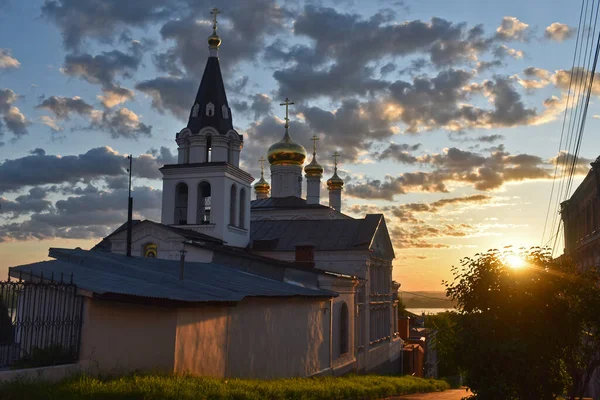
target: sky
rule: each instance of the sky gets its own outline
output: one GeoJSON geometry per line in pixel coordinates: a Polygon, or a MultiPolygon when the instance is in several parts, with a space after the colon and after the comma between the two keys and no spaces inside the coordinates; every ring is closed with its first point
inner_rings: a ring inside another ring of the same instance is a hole
{"type": "MultiPolygon", "coordinates": [[[[49,247],[89,248],[126,220],[127,194],[126,155],[133,154],[134,217],[160,220],[161,188],[159,167],[176,161],[175,134],[185,126],[208,54],[207,36],[211,33],[211,8],[219,7],[220,61],[235,129],[244,136],[241,167],[260,178],[259,159],[283,135],[284,111],[278,104],[287,97],[292,101],[290,135],[310,150],[312,135],[319,136],[318,159],[325,167],[325,180],[332,175],[332,153],[340,152],[339,174],[345,181],[342,212],[361,218],[367,213],[384,213],[395,249],[393,278],[406,290],[443,290],[442,281],[452,279],[451,268],[462,259],[491,248],[543,245],[543,233],[558,151],[580,10],[570,1],[418,1],[128,0],[0,0],[0,280],[8,267],[46,259],[49,247]]],[[[593,135],[600,125],[600,81],[594,88],[574,186],[578,184],[599,152],[600,139],[593,135]]],[[[325,184],[321,196],[327,205],[325,184]]],[[[553,205],[550,220],[558,214],[553,205]]]]}

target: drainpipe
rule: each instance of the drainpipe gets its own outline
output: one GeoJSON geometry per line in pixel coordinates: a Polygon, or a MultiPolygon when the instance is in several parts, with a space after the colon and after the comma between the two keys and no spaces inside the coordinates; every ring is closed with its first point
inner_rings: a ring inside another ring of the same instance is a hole
{"type": "Polygon", "coordinates": [[[329,362],[332,376],[334,375],[333,362],[333,298],[330,298],[330,305],[329,309],[330,313],[330,323],[329,342],[329,362]]]}
{"type": "Polygon", "coordinates": [[[187,252],[183,247],[181,251],[180,249],[180,263],[179,280],[182,281],[183,281],[184,277],[184,271],[185,259],[185,255],[187,252]]]}

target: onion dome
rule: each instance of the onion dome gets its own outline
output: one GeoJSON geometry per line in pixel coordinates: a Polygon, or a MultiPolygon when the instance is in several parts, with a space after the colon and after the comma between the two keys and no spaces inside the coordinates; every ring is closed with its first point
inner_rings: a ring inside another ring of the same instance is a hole
{"type": "Polygon", "coordinates": [[[336,151],[333,155],[334,161],[334,172],[333,176],[329,179],[327,181],[328,190],[342,189],[344,182],[337,174],[337,159],[339,155],[336,151]]]}
{"type": "Polygon", "coordinates": [[[285,133],[283,139],[269,147],[267,157],[270,165],[293,165],[302,166],[306,158],[307,154],[303,146],[293,141],[289,135],[288,131],[289,125],[289,115],[288,111],[289,105],[293,105],[295,103],[291,102],[286,98],[284,103],[279,104],[281,105],[285,105],[286,109],[285,124],[285,133]]]}
{"type": "Polygon", "coordinates": [[[322,176],[324,169],[317,161],[315,156],[314,155],[312,160],[309,164],[304,167],[304,169],[306,176],[311,176],[309,177],[316,176],[322,176]]]}
{"type": "Polygon", "coordinates": [[[254,189],[257,194],[268,194],[270,190],[270,184],[265,180],[263,176],[261,176],[260,180],[254,185],[254,189]]]}
{"type": "Polygon", "coordinates": [[[344,181],[337,175],[337,171],[335,171],[333,176],[329,179],[327,181],[327,185],[329,190],[340,189],[344,186],[344,181]]]}
{"type": "Polygon", "coordinates": [[[316,155],[316,142],[320,139],[315,135],[310,139],[313,140],[313,158],[311,162],[303,168],[307,177],[321,177],[325,169],[317,162],[316,155]]]}
{"type": "Polygon", "coordinates": [[[303,146],[302,146],[291,139],[286,128],[285,136],[278,142],[269,147],[267,157],[270,165],[295,165],[302,166],[307,156],[306,151],[303,146]]]}
{"type": "Polygon", "coordinates": [[[214,33],[210,35],[208,39],[209,49],[218,49],[222,42],[221,38],[215,33],[217,32],[212,32],[214,33]]]}

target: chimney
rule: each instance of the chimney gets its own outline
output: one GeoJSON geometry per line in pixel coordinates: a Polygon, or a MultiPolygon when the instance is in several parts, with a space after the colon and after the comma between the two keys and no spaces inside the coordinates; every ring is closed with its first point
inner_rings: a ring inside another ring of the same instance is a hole
{"type": "Polygon", "coordinates": [[[297,244],[295,248],[295,262],[311,268],[315,266],[314,257],[314,244],[305,243],[303,244],[297,244]]]}
{"type": "Polygon", "coordinates": [[[406,340],[409,338],[410,334],[410,317],[398,317],[398,328],[400,337],[402,340],[406,340]]]}

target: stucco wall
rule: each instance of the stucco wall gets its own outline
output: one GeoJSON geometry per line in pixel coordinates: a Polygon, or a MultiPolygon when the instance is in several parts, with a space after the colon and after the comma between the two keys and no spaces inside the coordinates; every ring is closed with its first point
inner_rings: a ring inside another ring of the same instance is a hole
{"type": "Polygon", "coordinates": [[[230,307],[204,306],[206,307],[183,308],[178,310],[177,317],[177,327],[174,371],[178,373],[190,373],[207,376],[220,377],[226,377],[227,353],[227,330],[230,307]]]}
{"type": "Polygon", "coordinates": [[[239,305],[231,310],[231,315],[228,372],[228,376],[256,378],[269,378],[303,376],[308,376],[329,368],[330,348],[329,344],[330,306],[329,299],[276,298],[266,299],[255,298],[242,301],[239,305]]]}
{"type": "Polygon", "coordinates": [[[175,356],[175,372],[224,377],[276,378],[281,377],[308,376],[329,368],[329,347],[330,301],[321,299],[279,298],[245,299],[234,307],[199,307],[179,310],[175,356]]]}
{"type": "Polygon", "coordinates": [[[86,298],[84,305],[84,321],[82,329],[82,342],[80,356],[81,361],[89,362],[90,367],[96,368],[101,372],[117,372],[137,370],[160,370],[172,373],[173,369],[175,342],[175,331],[177,314],[175,309],[154,307],[140,305],[103,301],[86,298]]]}

